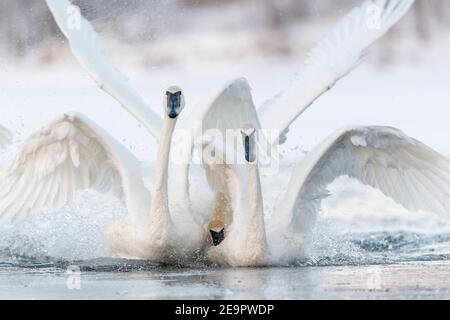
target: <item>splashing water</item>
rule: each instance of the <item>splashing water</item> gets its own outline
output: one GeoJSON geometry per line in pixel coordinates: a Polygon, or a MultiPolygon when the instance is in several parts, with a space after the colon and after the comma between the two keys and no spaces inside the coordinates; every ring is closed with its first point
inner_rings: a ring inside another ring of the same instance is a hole
{"type": "MultiPolygon", "coordinates": [[[[104,235],[104,228],[111,223],[125,216],[126,210],[121,203],[111,196],[101,195],[94,192],[82,192],[73,203],[59,210],[48,210],[34,215],[20,223],[0,226],[0,267],[33,268],[64,268],[75,262],[86,270],[101,271],[125,271],[153,269],[164,266],[143,261],[131,261],[108,258],[107,244],[104,235]]],[[[334,206],[336,200],[334,195],[324,206],[324,211],[317,224],[309,257],[305,260],[298,263],[297,266],[351,266],[391,264],[414,261],[433,261],[450,260],[450,230],[449,223],[439,217],[423,213],[408,213],[408,217],[385,214],[376,216],[352,214],[343,214],[337,217],[330,214],[328,206],[334,206]]],[[[194,262],[190,267],[209,267],[205,262],[194,262]]]]}

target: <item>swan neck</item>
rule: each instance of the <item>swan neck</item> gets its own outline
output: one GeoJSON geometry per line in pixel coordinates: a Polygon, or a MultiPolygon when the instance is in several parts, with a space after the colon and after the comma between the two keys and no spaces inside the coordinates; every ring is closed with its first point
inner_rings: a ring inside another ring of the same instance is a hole
{"type": "Polygon", "coordinates": [[[157,160],[155,168],[155,175],[153,193],[150,215],[153,218],[163,215],[169,217],[168,190],[168,169],[172,136],[176,123],[176,119],[171,119],[166,116],[164,120],[163,131],[158,149],[157,160]]]}
{"type": "Polygon", "coordinates": [[[249,200],[248,207],[248,223],[255,230],[251,234],[252,239],[247,239],[255,243],[259,243],[264,245],[265,248],[266,244],[266,238],[264,216],[263,200],[262,195],[259,171],[257,163],[247,163],[247,167],[248,183],[249,200]]]}

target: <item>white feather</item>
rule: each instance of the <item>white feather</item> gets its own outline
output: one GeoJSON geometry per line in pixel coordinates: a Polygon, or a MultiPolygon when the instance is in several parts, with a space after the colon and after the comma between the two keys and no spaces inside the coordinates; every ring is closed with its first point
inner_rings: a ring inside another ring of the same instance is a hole
{"type": "Polygon", "coordinates": [[[123,147],[107,133],[88,119],[80,114],[73,113],[65,115],[33,135],[20,146],[15,157],[0,173],[0,214],[2,219],[6,218],[16,220],[43,209],[51,207],[59,208],[70,202],[78,191],[88,189],[94,189],[104,193],[110,192],[125,200],[129,211],[130,217],[134,219],[141,219],[145,214],[145,208],[149,208],[149,192],[143,185],[140,163],[130,152],[123,147]]]}
{"type": "Polygon", "coordinates": [[[323,94],[333,87],[338,81],[354,69],[361,61],[367,48],[386,33],[389,29],[401,19],[415,1],[413,0],[371,0],[356,8],[347,16],[340,20],[336,25],[311,51],[299,74],[286,89],[265,103],[258,111],[263,128],[277,130],[281,133],[279,137],[274,136],[271,140],[272,144],[277,142],[284,143],[290,125],[299,116],[323,94]],[[372,7],[379,11],[379,21],[371,21],[369,14],[372,7]]]}
{"type": "Polygon", "coordinates": [[[94,80],[99,87],[113,97],[139,121],[143,124],[157,140],[161,131],[162,118],[152,111],[141,96],[130,86],[127,79],[116,69],[111,65],[105,51],[101,45],[97,34],[91,24],[82,16],[77,13],[70,10],[73,6],[71,2],[67,0],[46,0],[47,4],[53,15],[59,27],[69,41],[72,52],[80,64],[94,80]]]}

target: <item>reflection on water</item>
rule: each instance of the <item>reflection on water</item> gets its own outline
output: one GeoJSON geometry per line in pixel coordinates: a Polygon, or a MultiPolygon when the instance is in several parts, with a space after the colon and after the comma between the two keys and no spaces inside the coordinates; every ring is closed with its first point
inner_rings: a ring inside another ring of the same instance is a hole
{"type": "Polygon", "coordinates": [[[0,298],[25,299],[35,298],[44,299],[56,298],[71,299],[250,299],[336,299],[425,298],[450,298],[450,262],[421,262],[390,265],[367,266],[302,267],[282,268],[236,269],[177,269],[145,266],[146,270],[125,272],[113,271],[82,271],[78,274],[68,273],[64,269],[54,268],[29,269],[9,268],[0,268],[0,298]],[[73,277],[79,277],[79,290],[67,285],[73,282],[73,277]]]}
{"type": "Polygon", "coordinates": [[[450,233],[429,234],[401,232],[346,233],[325,238],[322,233],[315,243],[309,259],[290,267],[266,268],[239,268],[235,269],[217,268],[198,261],[184,267],[157,264],[148,262],[103,258],[77,260],[47,255],[45,250],[36,250],[35,242],[31,247],[23,238],[9,237],[7,243],[15,246],[3,246],[0,250],[0,299],[62,298],[67,299],[272,299],[337,299],[420,298],[450,298],[450,233]]]}

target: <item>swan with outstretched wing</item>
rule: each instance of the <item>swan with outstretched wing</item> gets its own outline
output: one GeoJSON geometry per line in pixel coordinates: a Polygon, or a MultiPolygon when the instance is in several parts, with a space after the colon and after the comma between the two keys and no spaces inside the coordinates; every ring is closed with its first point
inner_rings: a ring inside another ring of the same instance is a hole
{"type": "MultiPolygon", "coordinates": [[[[329,90],[341,79],[351,72],[354,68],[360,64],[369,46],[382,36],[403,17],[415,0],[370,0],[364,2],[361,6],[354,8],[348,15],[341,19],[315,47],[311,50],[298,75],[284,91],[272,98],[257,110],[256,120],[250,112],[242,115],[241,124],[250,124],[256,129],[262,129],[259,146],[267,151],[277,152],[269,146],[285,143],[289,127],[298,117],[322,95],[329,90]]],[[[213,188],[216,192],[216,205],[215,216],[210,223],[210,232],[222,238],[225,226],[223,222],[229,219],[231,211],[230,196],[225,171],[226,165],[219,166],[206,166],[206,172],[213,188]],[[210,170],[220,167],[222,171],[210,170]],[[210,172],[217,172],[213,177],[210,172]]],[[[241,81],[242,91],[251,94],[248,83],[241,81]]],[[[251,95],[249,99],[244,100],[247,104],[251,103],[251,95]]],[[[272,155],[268,153],[259,154],[265,157],[272,155]]],[[[239,91],[237,87],[234,91],[239,91]]]]}
{"type": "MultiPolygon", "coordinates": [[[[340,79],[350,72],[360,61],[367,47],[380,37],[404,15],[413,2],[408,0],[401,0],[384,1],[380,0],[367,2],[341,21],[319,44],[312,52],[299,77],[282,93],[258,110],[263,128],[278,129],[283,142],[288,126],[308,107],[321,95],[328,90],[340,79]],[[371,10],[378,10],[379,20],[373,25],[368,21],[371,10]]],[[[224,90],[224,97],[221,93],[214,95],[211,103],[204,103],[205,109],[201,107],[199,112],[202,116],[193,117],[203,125],[202,132],[210,128],[217,129],[222,132],[227,129],[235,128],[245,122],[249,122],[256,128],[260,122],[254,112],[249,88],[247,83],[241,79],[230,86],[231,90],[224,90]],[[235,108],[239,113],[232,112],[231,122],[224,121],[228,108],[243,103],[244,108],[235,108]],[[225,98],[220,100],[217,104],[215,98],[225,98]]],[[[233,165],[225,163],[220,165],[207,166],[207,178],[217,191],[219,212],[223,212],[231,209],[237,221],[241,216],[236,213],[238,206],[242,205],[242,201],[236,201],[232,194],[237,190],[245,190],[244,184],[235,184],[230,186],[233,165]]],[[[188,161],[177,168],[181,170],[180,181],[184,182],[179,189],[184,195],[179,197],[186,200],[189,181],[189,166],[188,161]]],[[[180,151],[188,160],[191,156],[192,150],[195,145],[195,135],[189,135],[189,143],[181,143],[180,151]]],[[[281,218],[275,219],[269,223],[270,230],[278,230],[268,233],[269,239],[273,239],[273,235],[283,234],[279,221],[286,221],[281,218]]],[[[233,227],[229,232],[248,224],[232,222],[233,227]]],[[[263,255],[256,252],[253,257],[259,257],[257,264],[261,264],[263,255]]],[[[83,64],[83,60],[91,57],[75,54],[83,64]]],[[[201,141],[200,148],[207,148],[209,144],[201,141]]],[[[77,46],[72,44],[72,50],[76,52],[81,50],[77,46]]],[[[262,231],[254,239],[264,238],[262,231]]],[[[194,121],[190,121],[186,127],[195,126],[194,121]]],[[[256,175],[255,171],[249,171],[247,176],[256,175]]],[[[84,63],[89,69],[96,67],[84,63]]],[[[71,40],[71,34],[66,32],[66,36],[71,40]]],[[[138,115],[138,121],[146,116],[138,115]]],[[[257,190],[257,184],[253,183],[253,189],[257,190]]],[[[232,238],[228,234],[225,243],[232,238]]],[[[269,241],[269,247],[273,245],[274,241],[269,241]]],[[[236,177],[246,177],[243,173],[236,177]]],[[[277,137],[269,142],[275,143],[277,137]]],[[[262,208],[259,204],[254,208],[262,208]]],[[[242,234],[240,231],[233,234],[242,234]]],[[[97,75],[102,73],[93,73],[97,75]]]]}
{"type": "MultiPolygon", "coordinates": [[[[184,129],[180,139],[174,143],[172,151],[178,158],[175,165],[171,165],[170,183],[171,203],[174,209],[174,214],[182,214],[190,207],[189,192],[190,179],[196,178],[189,175],[190,162],[195,148],[203,149],[202,143],[197,143],[203,133],[212,128],[219,129],[224,137],[226,129],[235,129],[241,127],[243,123],[251,123],[256,125],[257,119],[255,108],[251,96],[251,90],[245,79],[236,79],[215,90],[193,110],[193,114],[188,117],[186,121],[179,123],[179,128],[184,129]]],[[[75,9],[69,0],[45,0],[60,28],[69,41],[72,52],[80,64],[102,89],[114,98],[133,116],[146,127],[158,142],[160,137],[162,119],[151,110],[144,100],[136,91],[132,89],[127,80],[111,65],[94,29],[90,23],[75,9]],[[78,24],[71,24],[67,21],[74,13],[78,13],[78,24]]],[[[209,174],[219,181],[220,172],[215,171],[209,174]]]]}
{"type": "Polygon", "coordinates": [[[165,114],[157,158],[152,197],[143,182],[140,162],[125,148],[100,127],[81,114],[67,114],[33,135],[21,145],[15,157],[0,173],[0,219],[16,221],[45,208],[60,208],[69,203],[80,190],[91,189],[106,193],[112,193],[125,201],[128,212],[126,219],[115,223],[107,228],[106,233],[112,256],[160,261],[189,258],[194,253],[200,251],[205,242],[203,228],[193,220],[189,212],[173,219],[169,212],[167,182],[168,168],[171,139],[178,117],[185,105],[184,96],[180,88],[174,86],[167,89],[164,99],[165,114]]]}
{"type": "Polygon", "coordinates": [[[178,262],[193,258],[201,251],[207,243],[206,231],[200,218],[194,215],[189,205],[188,188],[190,159],[195,143],[196,124],[203,125],[207,128],[219,122],[216,118],[221,108],[234,109],[235,120],[230,116],[228,126],[238,127],[242,107],[249,95],[240,96],[235,90],[241,90],[243,79],[238,79],[219,88],[199,106],[180,130],[184,139],[173,142],[172,138],[178,117],[185,104],[185,96],[179,87],[168,87],[164,97],[164,117],[157,155],[152,194],[145,188],[140,163],[129,150],[124,147],[107,132],[83,115],[76,113],[64,115],[33,135],[20,146],[15,157],[0,173],[0,219],[6,221],[16,221],[47,208],[60,208],[71,202],[78,191],[91,189],[106,193],[112,193],[125,201],[128,213],[125,219],[117,222],[107,228],[106,233],[111,255],[116,257],[178,262]],[[174,188],[169,190],[169,174],[176,180],[174,188]],[[171,148],[174,154],[181,155],[175,162],[170,161],[171,148]],[[173,209],[169,209],[169,196],[176,199],[173,209]]]}
{"type": "MultiPolygon", "coordinates": [[[[208,255],[212,261],[222,265],[235,266],[285,265],[296,262],[304,258],[322,201],[329,195],[327,188],[338,177],[347,176],[379,190],[407,209],[428,211],[450,217],[450,160],[422,143],[394,128],[386,127],[350,127],[338,130],[307,154],[292,174],[288,188],[269,220],[265,223],[260,180],[255,148],[256,130],[248,128],[242,131],[244,151],[239,154],[247,160],[245,166],[227,166],[227,172],[232,208],[231,222],[223,240],[216,246],[210,249],[208,255]]],[[[231,148],[226,152],[233,153],[231,148]]]]}
{"type": "MultiPolygon", "coordinates": [[[[181,217],[178,225],[183,230],[176,230],[180,234],[196,234],[201,236],[202,232],[198,231],[196,217],[190,214],[188,190],[189,186],[189,160],[196,145],[205,150],[209,144],[197,138],[209,129],[216,129],[223,134],[225,130],[238,128],[244,123],[249,123],[256,127],[260,127],[251,96],[250,88],[245,80],[240,79],[231,82],[218,90],[195,110],[194,115],[180,127],[187,129],[187,142],[175,143],[172,148],[175,154],[180,154],[183,161],[176,164],[170,176],[174,176],[174,198],[179,200],[172,216],[174,221],[181,217]],[[201,128],[197,130],[198,123],[201,128]]],[[[167,155],[170,142],[166,135],[160,136],[163,119],[159,117],[146,105],[144,101],[129,85],[126,79],[110,65],[93,29],[89,22],[80,16],[80,23],[79,27],[67,23],[67,10],[72,4],[66,0],[46,0],[58,24],[69,41],[72,51],[80,63],[94,79],[99,86],[113,97],[147,128],[150,133],[160,142],[160,156],[163,152],[167,155]]],[[[58,165],[49,173],[44,170],[45,175],[39,175],[40,170],[29,169],[31,182],[42,182],[41,178],[50,179],[48,185],[37,185],[33,188],[26,188],[26,181],[20,179],[18,172],[23,169],[24,163],[17,165],[11,165],[2,173],[8,186],[0,198],[0,208],[4,208],[4,216],[13,219],[29,213],[47,205],[63,205],[69,201],[74,192],[73,183],[63,184],[60,191],[55,191],[57,196],[53,196],[48,190],[52,192],[61,185],[51,183],[58,179],[74,181],[70,170],[60,170],[58,165]],[[19,197],[16,205],[10,200],[19,197]]],[[[131,252],[126,244],[138,243],[142,238],[136,239],[135,235],[140,233],[136,223],[122,222],[110,228],[108,233],[116,240],[118,256],[143,257],[142,252],[131,252]],[[125,243],[125,248],[120,246],[125,243]]],[[[219,213],[226,206],[230,197],[226,179],[227,166],[207,167],[207,175],[211,185],[216,186],[216,202],[219,213]]],[[[45,157],[34,162],[45,167],[61,163],[67,167],[67,159],[78,165],[72,149],[66,146],[58,156],[49,151],[40,153],[45,157]]],[[[125,195],[123,170],[118,176],[113,170],[108,174],[117,178],[106,178],[100,174],[102,185],[122,180],[122,193],[125,195]]],[[[163,177],[156,180],[162,183],[155,185],[155,191],[161,191],[157,197],[163,197],[167,176],[163,172],[157,171],[163,177]]],[[[145,211],[145,203],[149,204],[149,196],[136,201],[138,209],[130,211],[135,212],[145,211]]],[[[85,184],[78,184],[74,187],[96,188],[97,184],[93,182],[85,184]]],[[[101,146],[105,150],[110,150],[109,139],[102,139],[106,144],[101,146]]],[[[168,239],[167,232],[161,232],[159,239],[168,239]]],[[[154,241],[162,247],[171,241],[154,241]]],[[[165,225],[170,225],[171,219],[159,219],[165,221],[165,225]]],[[[160,168],[169,164],[158,161],[160,168]]],[[[129,169],[136,165],[129,165],[125,162],[124,166],[129,169]]],[[[109,186],[105,190],[121,190],[109,186]]],[[[130,217],[142,215],[128,212],[130,217]]],[[[142,248],[148,241],[144,240],[142,245],[137,246],[142,248]]],[[[69,141],[68,145],[73,147],[73,141],[69,141]]],[[[145,254],[148,258],[149,250],[145,250],[145,254]]],[[[126,205],[131,206],[129,200],[126,205]]],[[[402,8],[397,6],[397,11],[402,8]]],[[[32,152],[32,157],[37,156],[32,152]]],[[[55,148],[51,143],[51,148],[55,148]]]]}

